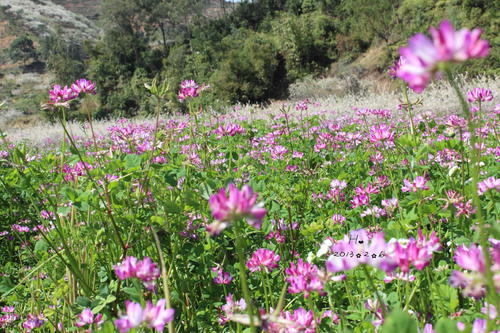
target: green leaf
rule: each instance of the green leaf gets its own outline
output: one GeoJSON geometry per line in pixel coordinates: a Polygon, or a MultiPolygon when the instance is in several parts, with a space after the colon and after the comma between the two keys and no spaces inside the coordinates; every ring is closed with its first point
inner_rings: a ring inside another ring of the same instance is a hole
{"type": "Polygon", "coordinates": [[[47,251],[48,247],[48,245],[44,239],[41,239],[37,241],[35,245],[35,252],[39,252],[40,251],[44,252],[47,251]]]}
{"type": "Polygon", "coordinates": [[[442,318],[440,319],[439,319],[435,326],[435,329],[436,333],[454,333],[459,332],[458,328],[457,327],[456,322],[447,318],[442,318]]]}
{"type": "Polygon", "coordinates": [[[413,333],[413,332],[417,333],[417,324],[415,320],[409,315],[405,312],[401,310],[395,310],[387,317],[385,322],[381,330],[382,333],[403,333],[401,332],[409,333],[413,333]]]}
{"type": "Polygon", "coordinates": [[[129,172],[131,169],[135,169],[141,166],[141,157],[138,155],[133,154],[128,154],[124,159],[125,163],[125,167],[129,172]]]}
{"type": "Polygon", "coordinates": [[[85,307],[89,307],[91,303],[90,301],[87,297],[83,296],[78,296],[75,301],[77,304],[85,308],[85,307]]]}

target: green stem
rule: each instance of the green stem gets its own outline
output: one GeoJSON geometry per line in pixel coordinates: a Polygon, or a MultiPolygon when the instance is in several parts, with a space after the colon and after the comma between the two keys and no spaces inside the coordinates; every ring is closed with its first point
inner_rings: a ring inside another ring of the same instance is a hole
{"type": "Polygon", "coordinates": [[[385,303],[383,302],[381,297],[371,277],[365,264],[364,264],[360,266],[362,266],[364,273],[367,278],[370,285],[376,296],[382,310],[383,315],[385,318],[386,312],[385,303]]]}
{"type": "MultiPolygon", "coordinates": [[[[171,308],[170,297],[169,284],[167,272],[164,257],[161,248],[160,242],[157,234],[153,227],[151,227],[151,228],[160,260],[162,278],[163,284],[164,294],[166,302],[166,305],[167,309],[171,308]]],[[[168,329],[169,333],[173,333],[174,332],[173,321],[168,322],[168,329]]]]}
{"type": "MultiPolygon", "coordinates": [[[[250,322],[250,326],[253,333],[257,332],[254,320],[254,312],[251,298],[250,297],[245,269],[245,259],[244,255],[245,245],[243,241],[242,234],[242,228],[237,228],[236,233],[236,241],[235,243],[237,252],[239,259],[239,269],[240,281],[243,292],[244,297],[247,307],[247,311],[249,318],[250,322]]],[[[242,221],[237,221],[236,224],[238,225],[242,223],[242,221]]]]}

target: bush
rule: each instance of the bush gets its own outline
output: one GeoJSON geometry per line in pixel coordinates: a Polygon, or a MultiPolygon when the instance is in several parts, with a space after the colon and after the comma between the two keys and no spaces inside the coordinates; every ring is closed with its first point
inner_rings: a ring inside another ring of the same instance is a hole
{"type": "Polygon", "coordinates": [[[35,59],[39,56],[34,46],[32,39],[26,35],[24,35],[19,37],[12,41],[11,45],[8,52],[11,60],[15,62],[20,61],[26,63],[30,59],[35,59]]]}
{"type": "Polygon", "coordinates": [[[233,102],[239,101],[245,103],[261,102],[271,98],[279,98],[285,96],[287,87],[286,76],[284,65],[284,60],[278,51],[275,41],[265,34],[247,31],[246,33],[240,34],[238,39],[230,37],[224,42],[234,45],[241,45],[240,47],[231,49],[217,71],[213,76],[211,81],[218,92],[221,98],[233,102]]]}

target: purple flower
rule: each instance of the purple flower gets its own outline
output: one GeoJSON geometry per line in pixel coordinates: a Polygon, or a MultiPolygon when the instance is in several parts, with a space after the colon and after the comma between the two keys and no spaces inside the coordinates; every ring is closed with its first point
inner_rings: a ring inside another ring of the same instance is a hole
{"type": "Polygon", "coordinates": [[[97,314],[94,318],[94,316],[91,309],[89,308],[85,308],[80,314],[78,320],[76,323],[76,327],[81,327],[87,325],[91,325],[95,323],[99,327],[103,322],[102,318],[102,314],[97,314]]]}
{"type": "Polygon", "coordinates": [[[139,278],[143,283],[145,287],[149,290],[154,290],[154,280],[160,276],[160,271],[156,264],[150,258],[146,256],[143,260],[137,260],[137,258],[131,256],[127,256],[124,261],[118,264],[113,266],[113,268],[118,278],[122,280],[129,278],[139,278]]]}
{"type": "Polygon", "coordinates": [[[480,88],[474,88],[474,89],[470,91],[467,92],[468,100],[470,103],[478,101],[482,102],[491,101],[493,98],[491,90],[484,89],[480,88]]]}
{"type": "Polygon", "coordinates": [[[393,77],[393,79],[397,78],[397,73],[401,66],[405,64],[406,64],[406,62],[405,58],[401,56],[398,60],[394,62],[392,66],[389,67],[388,72],[392,79],[393,77]]]}
{"type": "Polygon", "coordinates": [[[278,267],[278,263],[280,259],[280,256],[275,254],[272,250],[262,248],[255,251],[250,259],[246,264],[246,265],[251,272],[262,271],[262,270],[268,273],[278,267]]]}
{"type": "Polygon", "coordinates": [[[299,259],[297,264],[291,262],[290,267],[285,270],[286,276],[287,274],[286,280],[290,285],[288,288],[288,292],[293,294],[298,293],[304,292],[304,297],[307,299],[312,291],[319,291],[323,290],[323,282],[320,278],[317,266],[310,264],[299,259]]]}
{"type": "Polygon", "coordinates": [[[220,189],[218,193],[211,196],[209,200],[209,204],[213,216],[217,221],[207,226],[207,230],[211,235],[218,234],[233,222],[239,219],[245,218],[249,224],[258,229],[260,229],[262,222],[262,220],[266,213],[266,209],[262,207],[262,205],[256,203],[257,199],[257,194],[254,194],[252,190],[248,185],[244,185],[241,190],[238,190],[235,185],[231,183],[229,186],[229,196],[226,195],[226,189],[220,189]]]}
{"type": "Polygon", "coordinates": [[[314,314],[312,310],[308,311],[301,307],[292,313],[288,311],[284,313],[284,318],[294,323],[290,325],[287,325],[286,332],[289,333],[312,333],[316,332],[316,322],[314,318],[314,314]]]}
{"type": "Polygon", "coordinates": [[[217,275],[213,280],[215,284],[230,284],[233,279],[229,273],[224,271],[220,265],[218,265],[214,267],[213,266],[212,271],[217,273],[217,275]]]}
{"type": "Polygon", "coordinates": [[[137,327],[142,324],[143,316],[143,310],[140,304],[132,302],[133,301],[125,301],[126,311],[126,315],[121,317],[115,321],[115,325],[120,332],[123,333],[127,332],[131,329],[137,327]]]}
{"type": "Polygon", "coordinates": [[[419,190],[427,190],[430,188],[426,185],[427,181],[424,176],[417,176],[413,182],[411,182],[407,179],[404,179],[404,185],[401,190],[404,192],[416,192],[419,190]]]}
{"type": "Polygon", "coordinates": [[[381,125],[376,125],[370,128],[370,134],[369,136],[370,142],[374,143],[378,146],[393,147],[394,145],[394,133],[392,132],[390,127],[385,124],[379,124],[381,125]]]}
{"type": "Polygon", "coordinates": [[[432,41],[427,37],[420,33],[412,37],[409,41],[408,46],[400,49],[400,55],[405,58],[406,63],[401,65],[397,71],[396,75],[408,83],[409,87],[418,93],[423,91],[436,71],[439,63],[444,62],[461,62],[473,58],[482,58],[488,55],[489,51],[489,46],[487,41],[479,39],[482,31],[478,29],[469,30],[464,28],[456,32],[449,21],[442,21],[438,29],[432,27],[429,29],[433,39],[432,41]]]}
{"type": "Polygon", "coordinates": [[[500,177],[498,180],[494,177],[490,177],[477,184],[478,190],[478,194],[481,195],[485,194],[488,191],[493,189],[497,191],[498,192],[500,192],[500,177]]]}
{"type": "Polygon", "coordinates": [[[41,313],[38,315],[28,314],[27,317],[26,321],[23,322],[23,329],[24,327],[26,333],[30,333],[33,329],[43,326],[43,325],[47,320],[44,315],[41,313]]]}
{"type": "Polygon", "coordinates": [[[353,232],[349,235],[345,235],[343,239],[333,244],[330,250],[333,254],[328,259],[326,263],[326,267],[329,272],[335,273],[352,269],[361,264],[367,264],[390,273],[397,265],[393,259],[387,256],[387,244],[384,239],[384,235],[381,231],[370,238],[366,230],[361,229],[353,232]]]}
{"type": "Polygon", "coordinates": [[[115,325],[121,333],[127,333],[130,329],[138,327],[144,323],[150,328],[155,328],[158,332],[162,332],[165,325],[169,322],[173,320],[175,312],[173,308],[166,309],[165,306],[166,302],[165,299],[160,299],[155,306],[149,300],[143,310],[140,304],[129,301],[125,301],[126,309],[126,315],[120,317],[119,319],[115,320],[115,325]]]}
{"type": "Polygon", "coordinates": [[[71,88],[76,95],[79,95],[80,93],[95,94],[96,94],[95,88],[95,84],[89,80],[85,79],[86,78],[82,78],[77,80],[76,81],[76,82],[71,85],[71,88]]]}

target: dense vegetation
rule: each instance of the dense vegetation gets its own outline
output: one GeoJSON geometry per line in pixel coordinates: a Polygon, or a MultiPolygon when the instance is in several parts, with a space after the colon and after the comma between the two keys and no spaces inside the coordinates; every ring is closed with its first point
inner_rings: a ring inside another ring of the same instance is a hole
{"type": "MultiPolygon", "coordinates": [[[[211,88],[204,98],[211,101],[214,106],[227,102],[258,102],[287,97],[289,84],[307,76],[354,73],[359,76],[373,71],[383,72],[396,59],[398,50],[412,34],[421,31],[445,18],[458,25],[470,27],[481,26],[492,47],[492,53],[487,59],[457,67],[458,72],[466,69],[471,74],[499,74],[500,62],[498,47],[500,43],[499,31],[498,1],[483,1],[460,0],[449,1],[377,0],[320,0],[258,0],[230,6],[216,18],[209,18],[203,14],[208,1],[104,0],[101,19],[104,34],[98,42],[87,42],[84,49],[82,43],[63,37],[64,32],[40,40],[41,56],[56,75],[60,84],[70,83],[85,73],[99,85],[97,117],[145,114],[153,113],[152,100],[144,91],[144,84],[156,76],[170,83],[172,101],[175,94],[175,90],[182,79],[190,78],[210,84],[211,88]],[[369,55],[370,63],[365,66],[349,66],[360,56],[371,48],[375,51],[369,55]],[[338,64],[333,72],[329,69],[332,63],[338,64]]],[[[165,111],[177,110],[183,107],[174,101],[164,106],[165,111]]]]}
{"type": "Polygon", "coordinates": [[[488,58],[491,48],[478,29],[456,31],[448,20],[429,30],[433,39],[417,33],[400,51],[401,57],[389,72],[400,79],[405,102],[397,110],[357,108],[351,114],[329,110],[305,100],[251,122],[237,113],[213,114],[203,98],[210,90],[192,80],[183,80],[175,98],[184,104],[189,114],[178,119],[160,120],[161,107],[171,94],[168,81],[152,80],[144,88],[156,107],[156,123],[137,124],[122,118],[103,135],[95,135],[90,108],[86,124],[89,136],[77,138],[69,133],[66,120],[74,103],[93,96],[100,87],[90,80],[80,79],[66,86],[55,85],[49,92],[45,109],[59,121],[66,139],[40,147],[13,143],[0,131],[0,268],[0,328],[10,332],[165,332],[236,332],[303,333],[329,332],[434,333],[498,333],[500,301],[500,231],[499,126],[500,104],[494,105],[495,92],[479,87],[463,92],[451,69],[459,63],[488,58]],[[455,92],[462,110],[439,114],[431,112],[414,113],[419,102],[408,99],[408,88],[421,93],[434,78],[447,78],[455,92]]]}

